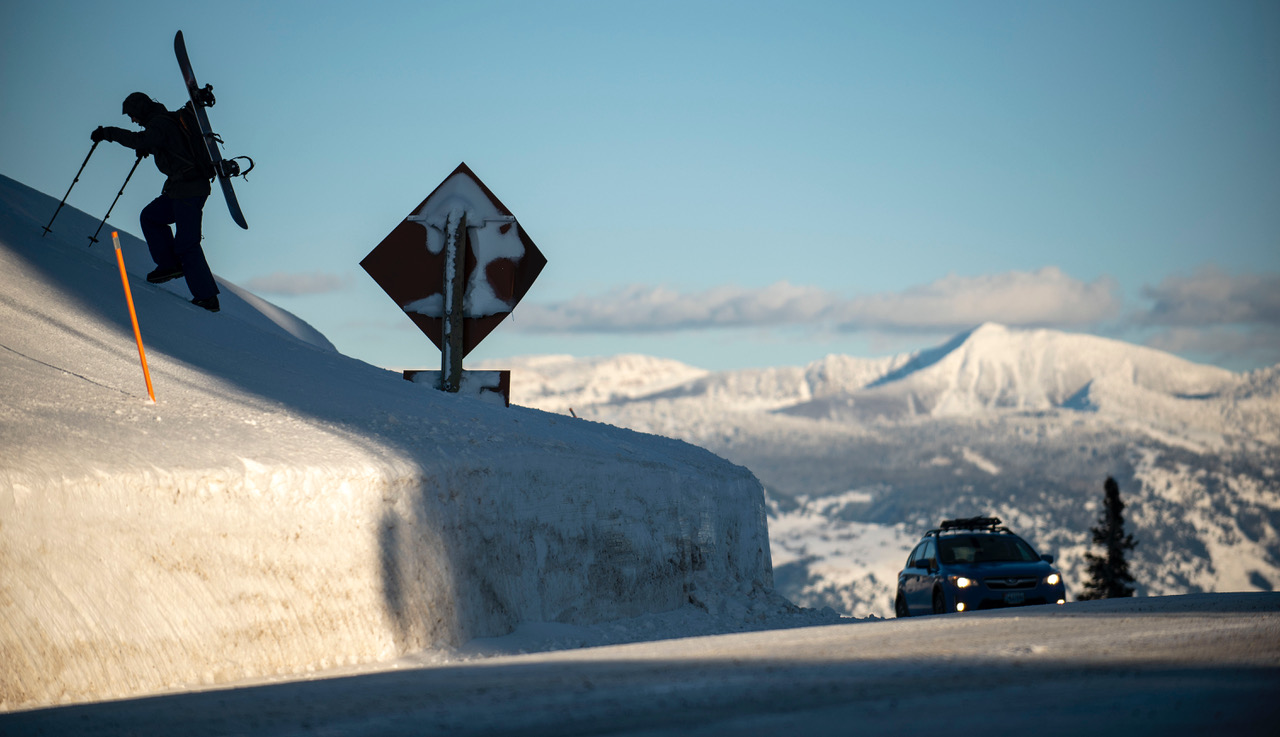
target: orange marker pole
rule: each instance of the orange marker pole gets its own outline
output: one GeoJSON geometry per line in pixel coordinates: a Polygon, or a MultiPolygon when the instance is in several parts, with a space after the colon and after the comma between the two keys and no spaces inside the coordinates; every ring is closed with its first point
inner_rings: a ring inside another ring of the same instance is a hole
{"type": "Polygon", "coordinates": [[[112,236],[124,290],[127,302],[147,388],[151,402],[155,404],[155,398],[137,318],[129,284],[117,231],[113,231],[112,236]]]}

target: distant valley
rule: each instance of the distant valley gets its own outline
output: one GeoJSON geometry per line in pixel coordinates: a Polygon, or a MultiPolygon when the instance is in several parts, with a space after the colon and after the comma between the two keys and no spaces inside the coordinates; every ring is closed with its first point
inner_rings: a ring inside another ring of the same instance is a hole
{"type": "Polygon", "coordinates": [[[918,536],[945,517],[995,513],[1042,551],[1058,557],[1072,597],[1081,588],[1090,527],[1097,522],[1104,479],[1116,477],[1126,503],[1126,527],[1140,542],[1131,562],[1142,595],[1274,589],[1280,585],[1280,366],[1241,375],[1120,341],[1050,330],[1021,330],[988,323],[927,351],[876,359],[830,356],[807,366],[711,372],[664,359],[633,355],[591,359],[539,356],[500,361],[513,371],[513,403],[686,440],[748,468],[765,484],[777,591],[804,607],[829,606],[843,614],[889,616],[896,573],[918,536]]]}

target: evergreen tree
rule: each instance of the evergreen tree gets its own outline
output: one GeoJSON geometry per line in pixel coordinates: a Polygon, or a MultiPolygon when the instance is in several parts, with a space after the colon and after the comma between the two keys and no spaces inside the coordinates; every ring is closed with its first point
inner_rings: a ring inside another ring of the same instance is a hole
{"type": "Polygon", "coordinates": [[[1085,554],[1090,579],[1085,585],[1079,600],[1131,597],[1134,593],[1134,580],[1129,571],[1125,553],[1134,549],[1137,544],[1131,535],[1125,535],[1122,513],[1125,505],[1121,499],[1118,484],[1109,476],[1105,483],[1104,510],[1098,525],[1091,528],[1093,543],[1104,547],[1104,555],[1085,554]]]}

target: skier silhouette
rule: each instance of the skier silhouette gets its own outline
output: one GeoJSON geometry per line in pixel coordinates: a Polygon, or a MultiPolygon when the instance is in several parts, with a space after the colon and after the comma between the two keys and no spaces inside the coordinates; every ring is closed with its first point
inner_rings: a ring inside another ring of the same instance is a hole
{"type": "Polygon", "coordinates": [[[121,112],[144,129],[140,132],[114,127],[99,127],[90,135],[93,141],[110,141],[134,150],[141,156],[151,155],[159,171],[167,177],[160,195],[140,212],[141,228],[156,268],[147,275],[148,282],[159,284],[183,276],[193,297],[192,303],[212,312],[219,312],[218,289],[201,246],[203,208],[211,192],[209,179],[203,174],[188,149],[185,136],[177,121],[167,113],[165,107],[142,92],[134,92],[124,99],[121,112]]]}

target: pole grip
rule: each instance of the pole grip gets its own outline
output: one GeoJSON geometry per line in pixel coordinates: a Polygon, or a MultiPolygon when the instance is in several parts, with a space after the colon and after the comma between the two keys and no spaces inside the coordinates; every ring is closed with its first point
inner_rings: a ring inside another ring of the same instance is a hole
{"type": "Polygon", "coordinates": [[[139,326],[128,280],[117,230],[113,231],[112,236],[117,260],[135,337],[148,394],[152,403],[156,402],[139,326]]]}

